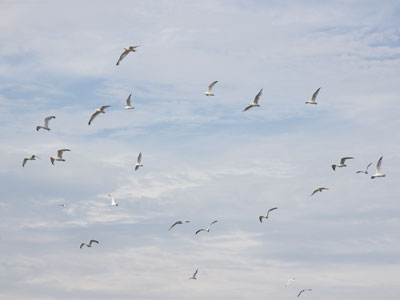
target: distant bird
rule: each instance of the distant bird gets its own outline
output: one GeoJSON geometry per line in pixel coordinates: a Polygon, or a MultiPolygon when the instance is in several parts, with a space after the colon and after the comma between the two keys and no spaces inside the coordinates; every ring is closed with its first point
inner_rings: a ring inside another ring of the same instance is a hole
{"type": "Polygon", "coordinates": [[[320,90],[320,88],[318,88],[314,93],[312,96],[311,100],[305,102],[305,104],[315,104],[316,106],[317,102],[315,101],[320,90]]]}
{"type": "Polygon", "coordinates": [[[63,152],[68,151],[72,151],[68,149],[61,149],[57,151],[57,157],[50,157],[51,162],[54,166],[54,161],[64,161],[66,160],[62,158],[63,152]]]}
{"type": "Polygon", "coordinates": [[[341,159],[339,164],[334,164],[331,166],[334,171],[335,171],[336,168],[339,167],[337,168],[342,167],[346,167],[347,165],[345,163],[346,160],[350,159],[354,159],[354,157],[345,157],[341,158],[341,159]]]}
{"type": "Polygon", "coordinates": [[[60,204],[57,206],[64,208],[68,205],[66,204],[60,204]]]}
{"type": "Polygon", "coordinates": [[[39,131],[39,129],[44,129],[48,131],[50,131],[50,128],[48,126],[49,122],[51,119],[55,119],[57,117],[53,116],[49,116],[45,118],[44,121],[44,126],[40,126],[40,125],[36,127],[36,130],[39,131]]]}
{"type": "Polygon", "coordinates": [[[205,92],[203,93],[207,96],[214,96],[214,93],[213,95],[212,90],[214,86],[218,81],[215,81],[213,82],[208,86],[208,90],[205,92]]]}
{"type": "Polygon", "coordinates": [[[324,190],[329,190],[329,188],[324,187],[320,187],[316,189],[315,189],[311,195],[309,196],[312,196],[318,192],[322,192],[324,190]]]}
{"type": "Polygon", "coordinates": [[[361,173],[368,174],[368,169],[372,164],[373,163],[369,163],[367,166],[365,171],[358,171],[355,173],[361,173]]]}
{"type": "Polygon", "coordinates": [[[33,155],[29,158],[24,158],[23,161],[22,166],[24,167],[27,161],[30,160],[36,160],[36,158],[37,158],[41,159],[37,156],[35,155],[33,155]]]}
{"type": "Polygon", "coordinates": [[[301,290],[297,296],[298,297],[304,292],[308,291],[312,291],[312,289],[305,289],[301,290]]]}
{"type": "Polygon", "coordinates": [[[91,125],[92,122],[96,117],[98,115],[101,113],[105,113],[105,109],[111,106],[107,105],[104,105],[106,106],[102,106],[98,109],[96,109],[96,111],[92,114],[88,123],[88,125],[91,125]]]}
{"type": "Polygon", "coordinates": [[[381,167],[383,156],[378,160],[376,167],[376,171],[375,175],[371,176],[371,180],[372,179],[379,177],[385,177],[385,173],[384,175],[381,171],[381,167]]]}
{"type": "Polygon", "coordinates": [[[273,207],[275,208],[272,208],[267,211],[267,215],[265,216],[259,216],[259,220],[262,224],[262,220],[263,218],[268,219],[269,215],[270,212],[274,210],[278,209],[278,207],[273,207]]]}
{"type": "Polygon", "coordinates": [[[219,221],[216,220],[212,222],[211,222],[209,226],[206,228],[205,229],[203,228],[196,231],[195,234],[197,234],[202,231],[206,231],[209,232],[210,230],[211,225],[212,225],[217,222],[219,221]]]}
{"type": "Polygon", "coordinates": [[[197,268],[192,277],[188,278],[189,280],[192,279],[196,280],[197,279],[196,276],[198,272],[198,270],[197,268]]]}
{"type": "Polygon", "coordinates": [[[107,195],[111,198],[111,202],[110,206],[118,206],[118,203],[115,202],[115,198],[110,194],[107,195]]]}
{"type": "Polygon", "coordinates": [[[253,103],[249,104],[243,111],[243,112],[248,110],[253,107],[259,107],[260,105],[258,103],[259,99],[262,94],[263,89],[261,89],[255,97],[253,103]]]}
{"type": "MultiPolygon", "coordinates": [[[[183,221],[176,221],[176,222],[172,224],[168,230],[169,231],[175,226],[179,224],[183,224],[183,221]]],[[[185,223],[189,223],[191,221],[184,221],[185,223]]]]}
{"type": "Polygon", "coordinates": [[[140,152],[138,156],[136,165],[135,166],[135,171],[139,169],[139,167],[143,167],[143,164],[141,164],[142,157],[142,153],[140,152]]]}
{"type": "Polygon", "coordinates": [[[124,108],[125,110],[134,109],[134,108],[135,107],[131,106],[131,93],[126,100],[126,106],[124,108]]]}
{"type": "Polygon", "coordinates": [[[123,47],[124,51],[120,56],[116,64],[118,66],[121,61],[130,53],[128,52],[136,52],[136,48],[140,46],[128,46],[130,47],[124,48],[123,47]]]}
{"type": "Polygon", "coordinates": [[[285,284],[286,287],[292,283],[295,282],[295,278],[289,278],[287,281],[286,286],[285,284]]]}
{"type": "Polygon", "coordinates": [[[92,248],[92,243],[98,243],[96,244],[100,243],[96,240],[90,240],[89,244],[83,243],[80,244],[80,246],[81,250],[83,246],[86,246],[90,248],[91,246],[92,248]]]}

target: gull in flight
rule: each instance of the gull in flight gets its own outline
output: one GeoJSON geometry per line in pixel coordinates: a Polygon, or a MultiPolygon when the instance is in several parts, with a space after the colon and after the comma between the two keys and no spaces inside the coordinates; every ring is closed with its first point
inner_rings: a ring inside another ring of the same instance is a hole
{"type": "Polygon", "coordinates": [[[91,125],[91,123],[97,116],[98,115],[101,113],[105,113],[105,109],[111,106],[107,105],[104,105],[106,106],[102,106],[98,109],[96,109],[96,111],[92,114],[88,123],[88,125],[91,125]]]}
{"type": "Polygon", "coordinates": [[[51,156],[50,159],[52,164],[54,165],[54,161],[64,161],[66,160],[62,158],[63,152],[67,151],[71,151],[68,149],[61,149],[57,151],[57,157],[55,157],[51,156]]]}
{"type": "Polygon", "coordinates": [[[202,231],[206,231],[209,232],[210,230],[211,225],[212,225],[217,222],[219,221],[216,220],[212,222],[211,222],[209,226],[205,229],[203,228],[196,231],[195,234],[197,234],[202,231]]]}
{"type": "Polygon", "coordinates": [[[35,155],[33,155],[29,158],[24,158],[23,161],[22,166],[24,167],[27,161],[30,160],[36,160],[36,158],[37,158],[41,159],[37,156],[35,155]]]}
{"type": "Polygon", "coordinates": [[[311,195],[309,196],[312,196],[318,192],[322,192],[324,190],[329,190],[329,188],[324,187],[320,187],[316,189],[315,189],[311,195]]]}
{"type": "Polygon", "coordinates": [[[355,173],[361,173],[368,174],[368,169],[372,164],[373,163],[369,163],[367,166],[365,171],[358,171],[355,173]]]}
{"type": "Polygon", "coordinates": [[[318,88],[314,93],[312,96],[311,100],[305,102],[305,104],[315,104],[316,106],[317,102],[315,101],[320,90],[320,88],[318,88]]]}
{"type": "Polygon", "coordinates": [[[383,156],[378,160],[376,167],[376,171],[375,175],[371,176],[371,180],[372,179],[379,177],[385,177],[385,173],[384,175],[381,171],[381,167],[383,156]]]}
{"type": "Polygon", "coordinates": [[[138,170],[139,167],[143,167],[143,164],[141,164],[142,157],[142,153],[140,152],[138,156],[136,165],[135,166],[135,171],[138,170]]]}
{"type": "Polygon", "coordinates": [[[270,212],[277,209],[279,207],[275,207],[273,208],[272,208],[267,211],[267,215],[265,216],[259,216],[259,220],[262,224],[262,220],[263,218],[268,219],[269,215],[270,212]]]}
{"type": "Polygon", "coordinates": [[[346,167],[347,165],[345,163],[346,160],[350,159],[354,159],[354,157],[345,157],[341,158],[341,159],[339,164],[334,164],[331,166],[334,171],[335,171],[336,168],[339,167],[337,168],[342,167],[346,167]]]}
{"type": "Polygon", "coordinates": [[[96,244],[100,243],[96,240],[90,240],[89,244],[83,243],[80,244],[80,248],[81,250],[83,246],[86,246],[90,248],[92,247],[92,243],[98,243],[96,244]]]}
{"type": "Polygon", "coordinates": [[[131,104],[131,93],[126,100],[126,106],[124,108],[125,110],[134,109],[134,108],[131,104]]]}
{"type": "Polygon", "coordinates": [[[263,89],[261,89],[257,95],[255,97],[253,103],[249,104],[243,111],[243,112],[248,110],[253,107],[259,107],[260,105],[258,103],[259,99],[262,94],[263,89]]]}
{"type": "Polygon", "coordinates": [[[36,127],[36,130],[39,131],[39,129],[44,129],[48,131],[50,131],[50,127],[49,129],[48,124],[51,119],[55,119],[57,117],[53,116],[49,116],[45,118],[44,121],[44,126],[40,126],[40,125],[36,127]]]}
{"type": "Polygon", "coordinates": [[[214,86],[218,81],[215,81],[213,82],[208,86],[208,90],[205,92],[203,93],[207,96],[214,96],[214,93],[213,95],[212,90],[214,86]]]}
{"type": "Polygon", "coordinates": [[[137,47],[140,47],[138,46],[130,46],[126,48],[124,48],[123,47],[124,51],[120,56],[116,64],[118,66],[121,61],[130,53],[128,52],[135,52],[137,47]]]}
{"type": "Polygon", "coordinates": [[[196,276],[198,272],[198,270],[197,268],[192,277],[188,278],[189,280],[192,279],[196,280],[197,279],[196,276]]]}
{"type": "Polygon", "coordinates": [[[295,278],[289,278],[285,286],[286,286],[286,287],[292,283],[296,282],[295,281],[295,278]]]}
{"type": "Polygon", "coordinates": [[[107,195],[111,198],[111,202],[110,206],[118,206],[118,203],[115,202],[115,198],[110,194],[107,195]]]}
{"type": "Polygon", "coordinates": [[[60,204],[57,206],[64,208],[68,205],[66,204],[60,204]]]}
{"type": "MultiPolygon", "coordinates": [[[[172,224],[168,230],[169,231],[175,226],[179,224],[183,224],[183,221],[176,221],[176,222],[172,224]]],[[[189,223],[191,221],[184,221],[185,223],[189,223]]]]}
{"type": "Polygon", "coordinates": [[[298,297],[304,292],[308,291],[312,291],[312,289],[305,289],[301,290],[297,296],[298,297]]]}

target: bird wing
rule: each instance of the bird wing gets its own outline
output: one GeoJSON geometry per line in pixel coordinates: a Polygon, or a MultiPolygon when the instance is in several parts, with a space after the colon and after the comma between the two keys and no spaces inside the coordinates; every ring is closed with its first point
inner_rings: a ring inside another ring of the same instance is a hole
{"type": "Polygon", "coordinates": [[[22,164],[23,168],[26,163],[28,159],[29,158],[24,158],[24,159],[22,164]]]}
{"type": "Polygon", "coordinates": [[[96,240],[90,240],[89,245],[91,245],[93,243],[98,243],[96,244],[100,243],[96,240]]]}
{"type": "Polygon", "coordinates": [[[310,196],[312,196],[319,191],[319,187],[318,189],[315,189],[310,196]]]}
{"type": "Polygon", "coordinates": [[[180,221],[177,221],[173,224],[172,224],[168,230],[169,232],[175,225],[180,224],[181,224],[180,221]]]}
{"type": "Polygon", "coordinates": [[[89,126],[94,119],[95,119],[98,114],[100,114],[100,112],[99,111],[95,111],[91,116],[89,121],[88,124],[89,126]]]}
{"type": "Polygon", "coordinates": [[[255,97],[253,102],[256,104],[258,104],[259,99],[262,94],[263,89],[261,89],[255,97]]]}
{"type": "Polygon", "coordinates": [[[368,164],[366,168],[366,173],[368,170],[368,169],[372,164],[372,162],[368,164]]]}
{"type": "Polygon", "coordinates": [[[102,111],[103,111],[107,108],[111,106],[109,105],[103,105],[105,106],[101,106],[100,109],[102,111]]]}
{"type": "Polygon", "coordinates": [[[247,106],[243,111],[244,112],[248,110],[254,106],[251,104],[247,106]]]}
{"type": "Polygon", "coordinates": [[[137,163],[139,163],[140,165],[142,157],[142,153],[140,152],[137,159],[137,163]]]}
{"type": "Polygon", "coordinates": [[[306,290],[301,290],[297,296],[298,297],[306,290]]]}
{"type": "Polygon", "coordinates": [[[381,167],[383,156],[381,157],[380,158],[377,163],[376,167],[377,173],[381,173],[381,167]]]}
{"type": "Polygon", "coordinates": [[[131,106],[131,93],[126,100],[126,102],[127,106],[131,106]]]}
{"type": "Polygon", "coordinates": [[[120,65],[119,64],[126,56],[129,52],[131,50],[125,50],[120,56],[116,64],[116,65],[120,65]]]}
{"type": "Polygon", "coordinates": [[[320,88],[318,88],[314,93],[312,96],[311,102],[312,101],[316,102],[315,101],[315,100],[320,90],[320,88]]]}
{"type": "Polygon", "coordinates": [[[80,246],[81,250],[83,246],[87,244],[84,243],[81,243],[80,246]]]}
{"type": "Polygon", "coordinates": [[[198,271],[198,270],[197,268],[193,275],[193,278],[197,275],[198,271]]]}
{"type": "Polygon", "coordinates": [[[212,89],[214,86],[218,81],[215,81],[211,83],[208,87],[208,92],[211,93],[212,91],[212,89]]]}
{"type": "Polygon", "coordinates": [[[267,217],[268,217],[270,212],[277,209],[279,207],[275,207],[270,209],[267,211],[267,217]]]}
{"type": "Polygon", "coordinates": [[[354,157],[342,157],[340,161],[340,164],[344,164],[346,160],[350,159],[354,159],[354,157]]]}
{"type": "Polygon", "coordinates": [[[61,149],[57,151],[57,157],[62,158],[63,152],[66,151],[71,151],[68,149],[61,149]]]}
{"type": "Polygon", "coordinates": [[[262,218],[263,220],[264,216],[259,216],[259,220],[262,224],[262,218]]]}
{"type": "Polygon", "coordinates": [[[205,231],[207,229],[200,229],[196,231],[195,234],[197,234],[202,231],[205,231]]]}
{"type": "Polygon", "coordinates": [[[48,124],[51,119],[55,118],[55,116],[49,116],[45,118],[44,121],[45,127],[48,127],[48,124]]]}
{"type": "Polygon", "coordinates": [[[108,194],[108,195],[111,199],[111,205],[115,205],[116,204],[115,199],[111,194],[108,194]]]}
{"type": "Polygon", "coordinates": [[[214,220],[216,221],[211,222],[209,226],[213,225],[214,223],[218,222],[218,220],[214,220]]]}

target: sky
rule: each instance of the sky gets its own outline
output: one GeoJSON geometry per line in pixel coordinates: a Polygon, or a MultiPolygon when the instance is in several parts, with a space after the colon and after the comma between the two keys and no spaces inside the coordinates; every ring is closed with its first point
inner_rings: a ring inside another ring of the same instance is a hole
{"type": "Polygon", "coordinates": [[[311,288],[301,299],[399,299],[398,271],[400,267],[400,207],[398,203],[400,171],[400,98],[400,5],[398,1],[120,1],[0,1],[0,136],[1,140],[0,261],[0,299],[295,299],[300,290],[311,288]],[[115,65],[124,47],[140,44],[135,53],[130,53],[119,65],[115,65]],[[65,162],[50,163],[50,157],[64,147],[72,151],[64,153],[65,162]],[[382,155],[384,178],[369,179],[382,155]],[[242,112],[262,87],[263,91],[258,107],[242,112]],[[330,169],[342,156],[353,156],[346,168],[330,169]],[[57,117],[49,122],[50,131],[34,130],[50,114],[57,117]],[[90,115],[102,105],[111,105],[88,126],[90,115]],[[318,105],[305,105],[319,86],[318,105]],[[213,98],[204,95],[208,85],[216,80],[213,98]],[[93,239],[100,241],[90,248],[79,249],[80,244],[93,239]],[[257,218],[273,207],[277,207],[262,224],[257,218]],[[144,167],[135,172],[134,167],[140,151],[144,167]],[[123,110],[129,93],[132,97],[133,110],[123,110]],[[193,233],[218,219],[209,232],[193,233]],[[33,154],[41,157],[22,166],[22,160],[33,154]],[[313,190],[322,186],[330,189],[309,197],[313,190]],[[110,206],[108,194],[113,194],[119,207],[110,206]],[[191,220],[187,223],[168,229],[176,220],[191,220]],[[369,174],[355,174],[370,164],[369,174]],[[288,278],[296,278],[295,283],[285,286],[288,278]],[[188,280],[198,268],[197,280],[188,280]]]}

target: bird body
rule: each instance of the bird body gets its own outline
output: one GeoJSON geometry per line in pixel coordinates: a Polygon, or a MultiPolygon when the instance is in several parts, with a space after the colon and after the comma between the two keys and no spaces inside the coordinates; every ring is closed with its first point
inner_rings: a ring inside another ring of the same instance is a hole
{"type": "Polygon", "coordinates": [[[339,164],[334,164],[331,166],[334,171],[335,171],[336,168],[344,167],[348,166],[345,163],[346,160],[350,159],[354,159],[354,157],[342,157],[339,164]]]}
{"type": "Polygon", "coordinates": [[[203,228],[196,231],[195,234],[197,234],[202,231],[206,231],[209,232],[210,230],[211,225],[212,225],[217,222],[219,221],[216,220],[212,222],[211,222],[209,226],[207,228],[203,228]]]}
{"type": "Polygon", "coordinates": [[[134,108],[135,107],[131,106],[131,93],[126,100],[126,106],[124,108],[125,110],[134,109],[134,108]]]}
{"type": "Polygon", "coordinates": [[[50,159],[51,162],[54,166],[54,161],[64,161],[66,160],[62,158],[63,152],[67,151],[71,151],[68,149],[61,149],[57,151],[57,157],[55,157],[51,156],[50,159]]]}
{"type": "Polygon", "coordinates": [[[30,160],[36,160],[36,158],[37,158],[41,159],[37,156],[35,155],[33,155],[29,158],[24,158],[23,161],[22,166],[24,167],[27,161],[30,160]]]}
{"type": "Polygon", "coordinates": [[[141,163],[142,157],[142,153],[140,152],[137,159],[137,163],[135,165],[135,171],[139,169],[139,167],[143,167],[143,164],[141,163]]]}
{"type": "Polygon", "coordinates": [[[98,110],[97,108],[93,114],[92,114],[88,123],[88,125],[91,125],[92,121],[101,113],[105,113],[105,109],[111,106],[107,105],[104,105],[106,106],[101,106],[98,110]]]}
{"type": "MultiPolygon", "coordinates": [[[[176,222],[172,224],[168,230],[169,231],[175,226],[179,224],[183,224],[183,221],[179,221],[181,220],[177,221],[176,222]]],[[[184,221],[184,223],[188,223],[191,221],[184,221]]]]}
{"type": "Polygon", "coordinates": [[[92,243],[98,243],[96,244],[100,243],[96,240],[90,240],[89,244],[83,243],[80,244],[80,249],[82,249],[84,245],[85,246],[86,246],[90,248],[92,247],[92,243]]]}
{"type": "Polygon", "coordinates": [[[198,272],[198,269],[196,269],[196,270],[192,276],[193,277],[187,278],[190,280],[191,279],[196,280],[197,279],[196,276],[198,272]]]}
{"type": "Polygon", "coordinates": [[[287,287],[289,285],[294,282],[295,282],[295,278],[289,278],[285,286],[287,287]]]}
{"type": "Polygon", "coordinates": [[[266,216],[259,216],[259,220],[262,224],[262,220],[263,218],[268,219],[269,215],[270,212],[277,209],[279,207],[276,207],[269,209],[267,212],[266,216]]]}
{"type": "Polygon", "coordinates": [[[312,196],[318,192],[322,192],[324,190],[329,190],[329,188],[324,187],[320,187],[316,189],[315,189],[311,195],[309,196],[312,196]]]}
{"type": "Polygon", "coordinates": [[[317,105],[316,99],[318,94],[320,90],[320,88],[318,88],[314,93],[312,96],[312,98],[308,101],[305,102],[305,104],[313,104],[317,105]]]}
{"type": "Polygon", "coordinates": [[[261,89],[257,95],[255,97],[252,103],[251,103],[242,111],[244,112],[248,110],[253,107],[259,107],[260,105],[258,103],[259,99],[262,94],[263,89],[261,89]]]}
{"type": "Polygon", "coordinates": [[[378,161],[376,167],[376,171],[375,175],[372,175],[371,178],[372,179],[380,177],[385,177],[386,175],[382,173],[381,168],[382,161],[383,159],[383,155],[378,161]]]}
{"type": "Polygon", "coordinates": [[[110,206],[118,206],[118,203],[116,203],[115,198],[110,194],[107,195],[111,198],[111,202],[110,206]]]}
{"type": "Polygon", "coordinates": [[[212,90],[214,86],[218,81],[215,81],[213,82],[208,86],[208,90],[205,92],[203,93],[207,96],[214,96],[214,93],[213,95],[212,90]]]}
{"type": "Polygon", "coordinates": [[[356,172],[357,174],[360,173],[368,174],[368,169],[372,164],[373,163],[369,163],[367,166],[365,171],[358,171],[356,172]]]}
{"type": "Polygon", "coordinates": [[[50,131],[50,128],[48,126],[49,122],[51,119],[55,119],[57,117],[53,116],[49,116],[45,118],[44,121],[44,126],[39,125],[36,127],[36,131],[40,131],[38,130],[43,129],[49,131],[50,131]]]}
{"type": "Polygon", "coordinates": [[[130,53],[128,52],[136,52],[136,48],[140,46],[130,46],[126,48],[123,48],[124,50],[122,54],[120,56],[116,64],[118,66],[121,61],[130,53]]]}

